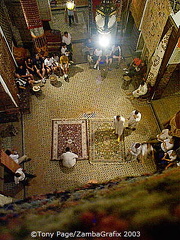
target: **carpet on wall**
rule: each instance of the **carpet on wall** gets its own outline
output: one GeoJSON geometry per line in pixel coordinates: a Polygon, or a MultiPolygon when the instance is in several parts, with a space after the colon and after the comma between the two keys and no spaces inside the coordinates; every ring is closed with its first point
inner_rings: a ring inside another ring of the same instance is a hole
{"type": "Polygon", "coordinates": [[[60,160],[60,158],[61,154],[65,152],[66,147],[70,147],[71,151],[78,155],[78,159],[82,160],[83,159],[88,159],[87,137],[87,127],[86,120],[74,120],[76,119],[64,120],[61,119],[57,120],[52,120],[52,143],[51,160],[60,160]]]}
{"type": "Polygon", "coordinates": [[[114,163],[116,162],[123,163],[124,155],[124,141],[118,143],[117,138],[117,137],[114,133],[113,119],[89,119],[89,125],[90,137],[89,142],[90,140],[89,151],[89,159],[91,163],[106,163],[114,163]]]}

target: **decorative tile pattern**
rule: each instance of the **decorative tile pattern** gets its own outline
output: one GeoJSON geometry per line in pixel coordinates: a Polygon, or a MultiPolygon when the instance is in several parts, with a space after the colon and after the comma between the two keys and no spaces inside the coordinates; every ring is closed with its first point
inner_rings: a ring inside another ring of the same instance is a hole
{"type": "Polygon", "coordinates": [[[86,121],[84,120],[53,120],[52,129],[52,156],[52,160],[60,160],[60,155],[64,152],[66,147],[70,147],[71,151],[77,154],[78,155],[78,159],[86,159],[88,158],[87,149],[87,140],[86,121]]]}

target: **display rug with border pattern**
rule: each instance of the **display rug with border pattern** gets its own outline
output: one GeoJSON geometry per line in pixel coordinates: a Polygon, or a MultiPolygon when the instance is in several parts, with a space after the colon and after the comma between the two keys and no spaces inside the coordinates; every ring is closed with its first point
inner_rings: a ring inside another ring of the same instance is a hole
{"type": "Polygon", "coordinates": [[[77,120],[73,119],[65,120],[59,119],[55,119],[53,120],[52,121],[52,143],[51,156],[51,160],[60,160],[60,158],[61,154],[65,152],[66,147],[70,147],[71,151],[76,154],[78,155],[78,159],[82,160],[83,159],[88,159],[87,137],[87,127],[86,120],[77,120]]]}
{"type": "Polygon", "coordinates": [[[117,137],[114,132],[114,123],[113,119],[89,119],[88,124],[89,122],[89,127],[90,137],[89,142],[90,140],[89,147],[89,159],[91,163],[106,163],[114,163],[116,162],[123,163],[124,155],[124,141],[119,142],[117,141],[117,137]]]}

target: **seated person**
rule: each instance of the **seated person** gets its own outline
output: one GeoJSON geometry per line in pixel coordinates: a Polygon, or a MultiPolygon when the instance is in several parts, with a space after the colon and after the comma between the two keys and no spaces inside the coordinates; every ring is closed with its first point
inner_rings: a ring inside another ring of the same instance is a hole
{"type": "Polygon", "coordinates": [[[43,58],[38,55],[40,54],[36,54],[35,58],[33,62],[35,71],[41,79],[42,80],[45,82],[44,75],[45,77],[45,73],[44,62],[43,58]]]}
{"type": "Polygon", "coordinates": [[[131,64],[129,65],[135,67],[139,67],[139,66],[142,62],[142,60],[138,58],[134,58],[131,64]]]}
{"type": "Polygon", "coordinates": [[[32,178],[31,179],[37,176],[35,175],[26,173],[22,168],[18,168],[15,173],[14,176],[14,178],[15,184],[19,184],[21,182],[25,185],[29,184],[28,183],[28,178],[32,178]]]}
{"type": "Polygon", "coordinates": [[[99,66],[99,63],[102,57],[102,50],[100,48],[96,48],[94,52],[93,59],[95,63],[94,68],[94,69],[98,68],[96,67],[99,66]]]}
{"type": "Polygon", "coordinates": [[[126,70],[126,74],[131,77],[132,77],[136,74],[138,74],[136,73],[140,70],[140,66],[142,62],[142,60],[138,58],[137,58],[133,59],[133,61],[129,64],[128,65],[128,69],[126,68],[122,70],[126,70]]]}
{"type": "Polygon", "coordinates": [[[69,60],[68,57],[64,54],[60,57],[60,67],[62,70],[64,77],[65,81],[68,77],[69,64],[69,60]]]}
{"type": "Polygon", "coordinates": [[[112,55],[113,59],[118,59],[118,65],[119,65],[122,58],[121,49],[119,45],[120,44],[115,44],[114,46],[113,44],[112,51],[112,55]]]}
{"type": "Polygon", "coordinates": [[[34,84],[39,83],[42,81],[40,80],[34,81],[36,80],[31,79],[31,77],[26,78],[28,79],[23,78],[25,79],[21,78],[16,78],[15,81],[18,87],[18,88],[22,89],[26,89],[26,87],[28,87],[29,84],[32,88],[34,84]]]}
{"type": "Polygon", "coordinates": [[[16,78],[15,81],[16,84],[19,89],[26,89],[26,88],[28,85],[28,83],[25,79],[21,78],[16,78]]]}
{"type": "Polygon", "coordinates": [[[112,49],[111,48],[107,48],[104,53],[105,57],[106,65],[109,71],[110,69],[111,71],[110,67],[112,63],[113,56],[112,55],[112,49]]]}
{"type": "Polygon", "coordinates": [[[134,69],[136,70],[135,75],[142,75],[140,76],[145,77],[147,72],[147,66],[144,62],[140,62],[142,63],[137,67],[134,69]]]}
{"type": "Polygon", "coordinates": [[[71,152],[69,147],[66,148],[66,153],[63,153],[60,157],[61,160],[62,158],[62,163],[64,167],[70,168],[74,167],[76,163],[76,159],[78,158],[78,155],[77,155],[72,152],[71,152]]]}
{"type": "Polygon", "coordinates": [[[65,43],[62,43],[60,52],[62,56],[64,53],[65,55],[66,50],[67,52],[67,47],[65,43]]]}
{"type": "Polygon", "coordinates": [[[35,73],[34,68],[34,66],[32,58],[28,57],[25,61],[25,65],[28,70],[30,74],[34,74],[35,73]]]}
{"type": "Polygon", "coordinates": [[[53,53],[51,58],[53,62],[53,66],[59,66],[59,55],[57,53],[53,53]]]}
{"type": "Polygon", "coordinates": [[[30,159],[27,155],[24,155],[20,157],[19,156],[18,152],[14,150],[11,151],[7,149],[5,152],[9,157],[13,159],[13,161],[17,163],[17,164],[21,164],[22,162],[26,162],[31,161],[31,157],[30,159]]]}
{"type": "Polygon", "coordinates": [[[168,168],[176,163],[177,156],[176,151],[172,150],[168,150],[170,151],[165,152],[163,158],[162,157],[160,165],[164,167],[166,168],[164,169],[168,169],[168,168]]]}
{"type": "Polygon", "coordinates": [[[68,56],[69,62],[73,63],[72,58],[72,54],[68,49],[65,43],[62,43],[61,51],[61,55],[63,55],[63,54],[67,56],[68,56]]]}
{"type": "Polygon", "coordinates": [[[52,64],[54,72],[59,71],[60,71],[60,67],[59,60],[60,59],[57,53],[53,54],[52,54],[51,60],[52,58],[52,64]]]}
{"type": "Polygon", "coordinates": [[[161,144],[161,148],[164,152],[168,152],[167,151],[172,149],[174,146],[174,139],[172,138],[168,138],[164,140],[161,144]]]}
{"type": "Polygon", "coordinates": [[[48,76],[54,71],[53,64],[53,60],[54,59],[50,58],[50,56],[47,56],[44,61],[44,65],[46,72],[48,76]]]}
{"type": "Polygon", "coordinates": [[[15,75],[16,78],[23,78],[27,79],[29,77],[32,79],[34,79],[33,75],[29,73],[29,72],[24,65],[19,65],[16,70],[15,75]]]}
{"type": "Polygon", "coordinates": [[[85,47],[83,51],[86,55],[93,55],[94,47],[94,46],[93,42],[91,38],[87,39],[87,41],[85,43],[85,47]]]}
{"type": "Polygon", "coordinates": [[[141,85],[137,88],[139,89],[134,90],[132,93],[133,97],[136,98],[140,97],[141,96],[146,94],[148,90],[147,83],[144,81],[143,81],[139,84],[141,85]]]}
{"type": "Polygon", "coordinates": [[[133,143],[128,151],[127,155],[126,156],[126,161],[138,160],[138,163],[140,159],[139,158],[140,153],[141,155],[142,150],[142,146],[141,144],[136,142],[137,143],[133,143]]]}
{"type": "Polygon", "coordinates": [[[168,129],[163,129],[161,133],[157,135],[157,140],[161,142],[162,142],[166,139],[171,139],[172,138],[171,133],[172,132],[168,129]]]}

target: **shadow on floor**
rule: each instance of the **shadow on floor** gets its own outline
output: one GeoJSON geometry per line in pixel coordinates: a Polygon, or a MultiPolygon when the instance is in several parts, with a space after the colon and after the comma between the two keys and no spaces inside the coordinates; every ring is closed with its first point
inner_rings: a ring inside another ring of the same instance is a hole
{"type": "Polygon", "coordinates": [[[74,76],[78,73],[80,73],[84,71],[83,69],[75,65],[72,65],[69,72],[69,76],[72,77],[74,76]]]}
{"type": "Polygon", "coordinates": [[[74,167],[70,168],[67,168],[62,165],[62,161],[59,161],[59,165],[62,172],[66,174],[70,174],[74,171],[74,167]]]}

